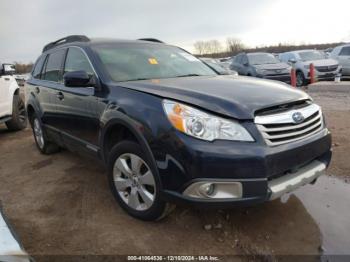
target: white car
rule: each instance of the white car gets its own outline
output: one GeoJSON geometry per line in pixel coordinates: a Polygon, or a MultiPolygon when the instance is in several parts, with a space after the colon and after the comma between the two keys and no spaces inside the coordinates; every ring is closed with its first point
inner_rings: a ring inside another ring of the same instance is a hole
{"type": "Polygon", "coordinates": [[[14,66],[10,64],[0,64],[0,124],[5,123],[8,129],[14,131],[20,130],[25,128],[27,124],[27,118],[25,110],[24,102],[20,94],[20,89],[14,76],[13,75],[14,71],[14,66]]]}
{"type": "Polygon", "coordinates": [[[348,78],[350,77],[350,44],[345,44],[347,45],[343,45],[335,47],[331,53],[330,52],[330,57],[338,61],[339,63],[342,67],[342,76],[348,78]]]}
{"type": "Polygon", "coordinates": [[[282,53],[279,55],[279,59],[283,62],[285,62],[295,66],[297,79],[297,86],[301,86],[309,84],[310,79],[310,64],[312,63],[315,67],[315,77],[319,80],[333,80],[340,73],[342,68],[336,60],[332,59],[326,57],[325,53],[317,50],[301,50],[297,51],[294,51],[282,53]]]}
{"type": "Polygon", "coordinates": [[[228,70],[230,70],[230,66],[234,57],[226,57],[228,58],[223,58],[219,59],[219,64],[223,67],[228,70]]]}

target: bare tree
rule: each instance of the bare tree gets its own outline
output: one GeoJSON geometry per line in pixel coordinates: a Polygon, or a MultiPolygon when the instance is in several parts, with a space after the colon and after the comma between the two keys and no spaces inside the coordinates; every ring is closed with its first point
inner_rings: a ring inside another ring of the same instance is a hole
{"type": "Polygon", "coordinates": [[[222,48],[222,47],[221,43],[217,40],[210,40],[209,42],[208,40],[208,45],[210,50],[209,54],[215,54],[219,53],[223,51],[222,48]]]}
{"type": "Polygon", "coordinates": [[[206,54],[205,53],[206,49],[206,43],[203,41],[196,41],[194,44],[195,52],[200,55],[206,54]]]}
{"type": "Polygon", "coordinates": [[[240,52],[245,49],[245,46],[240,39],[232,37],[230,37],[226,39],[226,43],[228,52],[233,53],[235,54],[240,52]]]}
{"type": "Polygon", "coordinates": [[[221,43],[217,40],[210,40],[208,41],[198,41],[194,43],[195,52],[200,55],[209,54],[216,54],[222,52],[222,47],[221,43]]]}
{"type": "Polygon", "coordinates": [[[18,74],[22,74],[31,72],[32,68],[33,68],[33,64],[32,63],[26,64],[15,62],[14,65],[15,63],[16,73],[18,74]]]}

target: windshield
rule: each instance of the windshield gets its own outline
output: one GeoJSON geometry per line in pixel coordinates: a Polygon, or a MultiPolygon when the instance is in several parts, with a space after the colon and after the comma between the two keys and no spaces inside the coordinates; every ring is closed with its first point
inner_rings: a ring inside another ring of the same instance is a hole
{"type": "Polygon", "coordinates": [[[146,44],[108,44],[104,45],[98,45],[93,48],[101,60],[112,79],[117,82],[124,81],[142,80],[151,79],[171,78],[189,76],[208,76],[217,75],[215,72],[195,57],[179,48],[164,45],[146,44]]]}
{"type": "Polygon", "coordinates": [[[299,52],[299,55],[302,61],[306,61],[317,60],[325,59],[326,58],[324,53],[320,52],[315,50],[316,51],[311,50],[313,51],[307,51],[299,52]]]}
{"type": "Polygon", "coordinates": [[[259,54],[250,54],[246,55],[248,56],[249,63],[253,65],[268,64],[273,64],[280,63],[280,62],[276,57],[271,54],[265,53],[261,53],[259,54]]]}

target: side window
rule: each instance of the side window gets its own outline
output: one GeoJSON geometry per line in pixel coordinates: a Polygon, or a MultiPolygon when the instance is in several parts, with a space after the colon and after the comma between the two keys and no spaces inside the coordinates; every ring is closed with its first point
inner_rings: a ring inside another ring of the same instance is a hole
{"type": "Polygon", "coordinates": [[[340,56],[350,56],[350,46],[345,46],[347,47],[343,47],[340,52],[339,55],[340,56]]]}
{"type": "Polygon", "coordinates": [[[241,64],[242,59],[242,55],[237,55],[234,60],[235,63],[241,64]]]}
{"type": "Polygon", "coordinates": [[[50,54],[47,61],[46,65],[45,72],[42,76],[42,79],[55,82],[62,82],[62,74],[61,69],[64,57],[65,51],[65,49],[62,49],[50,54]]]}
{"type": "Polygon", "coordinates": [[[65,63],[64,73],[75,71],[84,71],[88,73],[88,74],[93,76],[94,72],[87,57],[86,56],[80,49],[76,48],[72,47],[74,48],[69,48],[65,63]]]}
{"type": "Polygon", "coordinates": [[[41,74],[43,66],[46,56],[46,55],[42,56],[37,60],[37,61],[32,72],[32,76],[36,79],[40,79],[41,74]]]}

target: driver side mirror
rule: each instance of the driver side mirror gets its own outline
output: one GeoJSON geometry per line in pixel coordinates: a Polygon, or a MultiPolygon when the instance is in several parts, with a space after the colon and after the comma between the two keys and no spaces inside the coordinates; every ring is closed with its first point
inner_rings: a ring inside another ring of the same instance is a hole
{"type": "Polygon", "coordinates": [[[292,58],[288,60],[288,63],[293,64],[295,64],[297,62],[295,58],[292,58]]]}
{"type": "Polygon", "coordinates": [[[247,61],[242,64],[245,66],[249,66],[249,62],[247,61]]]}
{"type": "Polygon", "coordinates": [[[64,81],[64,85],[67,87],[94,87],[96,84],[94,77],[89,75],[87,72],[83,71],[71,71],[73,72],[69,72],[65,73],[63,77],[64,81]]]}

